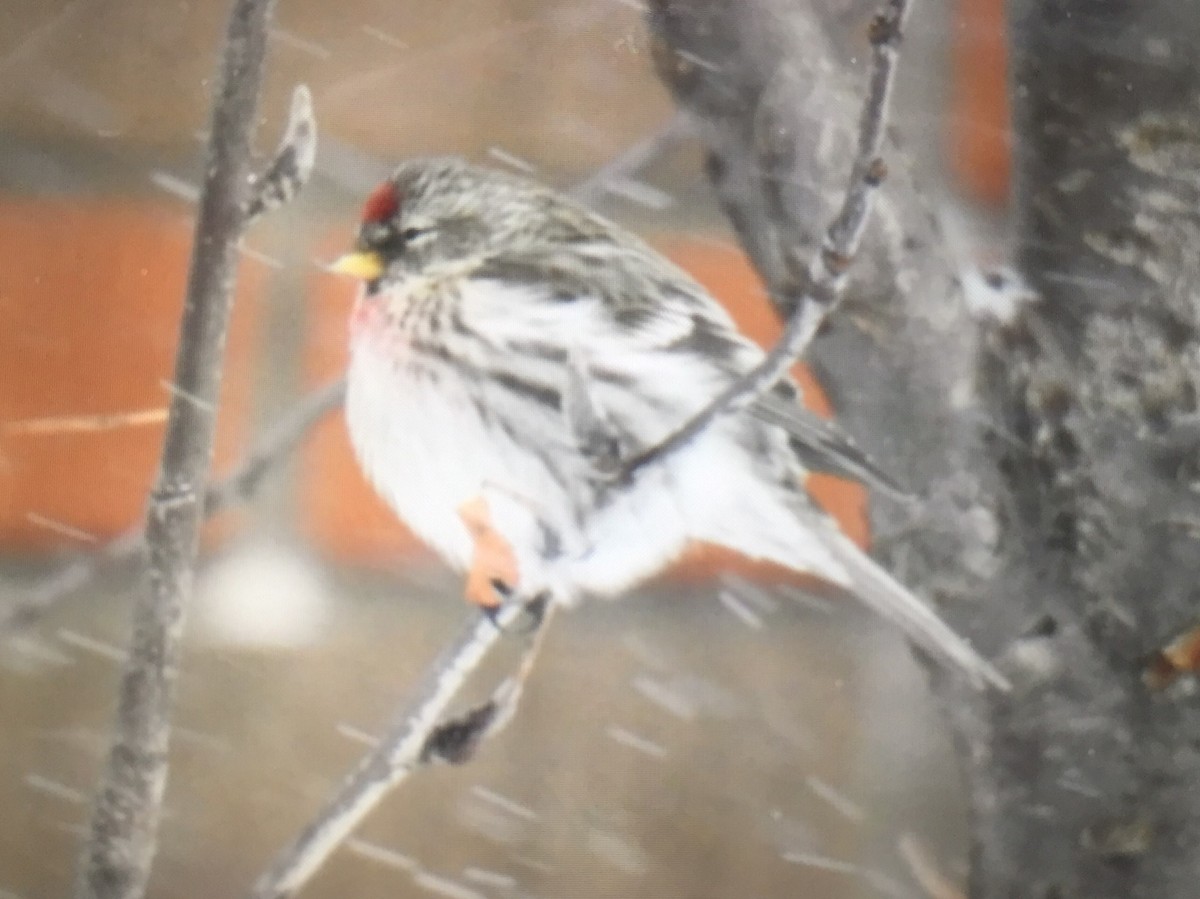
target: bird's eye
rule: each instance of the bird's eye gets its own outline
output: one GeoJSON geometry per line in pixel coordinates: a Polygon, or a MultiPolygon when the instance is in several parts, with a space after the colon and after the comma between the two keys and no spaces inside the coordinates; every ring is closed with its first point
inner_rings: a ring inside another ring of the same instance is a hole
{"type": "Polygon", "coordinates": [[[394,231],[385,223],[367,223],[362,227],[361,235],[363,242],[369,246],[381,246],[387,244],[394,231]]]}
{"type": "Polygon", "coordinates": [[[401,237],[404,242],[407,243],[419,238],[427,233],[431,229],[425,228],[409,227],[401,230],[401,237]]]}

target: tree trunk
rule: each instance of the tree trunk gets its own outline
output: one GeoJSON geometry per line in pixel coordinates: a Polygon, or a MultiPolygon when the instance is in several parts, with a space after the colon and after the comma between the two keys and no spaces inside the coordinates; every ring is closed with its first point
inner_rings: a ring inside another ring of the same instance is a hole
{"type": "MultiPolygon", "coordinates": [[[[920,498],[912,506],[875,502],[876,551],[903,580],[936,601],[948,619],[1002,666],[1017,685],[1012,696],[975,695],[933,670],[931,682],[957,738],[972,810],[970,895],[976,899],[1192,897],[1200,881],[1200,711],[1189,667],[1196,652],[1184,636],[1198,621],[1200,519],[1197,394],[1200,365],[1198,226],[1200,191],[1200,15],[1194,5],[1163,0],[1022,0],[1012,8],[1018,264],[1042,297],[1007,322],[977,321],[966,310],[943,239],[893,149],[879,218],[848,301],[813,347],[812,359],[849,431],[920,498]]],[[[783,0],[654,0],[650,13],[660,71],[680,105],[695,116],[708,151],[707,171],[734,226],[776,297],[788,296],[786,254],[811,252],[846,176],[843,143],[857,109],[843,50],[805,7],[783,0]]]]}

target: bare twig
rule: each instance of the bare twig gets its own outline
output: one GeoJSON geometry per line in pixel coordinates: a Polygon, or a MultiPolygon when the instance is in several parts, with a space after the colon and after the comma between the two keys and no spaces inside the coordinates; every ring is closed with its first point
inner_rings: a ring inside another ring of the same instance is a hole
{"type": "Polygon", "coordinates": [[[285,457],[289,455],[315,425],[343,404],[345,393],[345,378],[340,378],[308,394],[292,407],[284,417],[265,433],[256,446],[251,449],[227,476],[211,485],[205,494],[204,515],[209,518],[232,506],[245,502],[256,493],[262,481],[285,457]]]}
{"type": "Polygon", "coordinates": [[[144,586],[134,602],[131,647],[122,672],[112,746],[102,773],[75,889],[77,899],[136,899],[144,894],[157,844],[157,832],[168,769],[170,722],[186,607],[191,589],[216,424],[212,410],[217,400],[237,262],[237,244],[245,228],[251,154],[265,65],[267,30],[274,0],[236,0],[228,23],[213,108],[203,192],[200,199],[162,459],[147,510],[145,540],[149,563],[144,586]]]}
{"type": "Polygon", "coordinates": [[[246,225],[263,215],[290,202],[308,181],[315,163],[317,132],[310,91],[304,84],[294,89],[288,120],[274,159],[264,172],[256,178],[252,187],[252,194],[245,211],[246,225]]]}
{"type": "MultiPolygon", "coordinates": [[[[209,485],[205,492],[203,512],[205,518],[211,517],[230,507],[249,501],[257,491],[263,480],[300,442],[316,423],[342,404],[345,388],[344,379],[339,379],[306,396],[266,433],[263,437],[226,476],[209,485]]],[[[20,598],[0,611],[0,639],[25,631],[64,599],[88,584],[101,573],[133,560],[144,548],[144,531],[139,526],[124,533],[93,554],[69,562],[21,592],[20,598]]]]}
{"type": "Polygon", "coordinates": [[[98,551],[66,563],[31,586],[22,590],[19,598],[0,611],[0,639],[9,638],[24,632],[40,620],[64,599],[91,582],[102,572],[134,559],[144,548],[143,532],[140,527],[125,532],[98,551]]]}
{"type": "Polygon", "coordinates": [[[570,195],[583,203],[594,204],[603,198],[611,184],[629,177],[657,159],[669,149],[689,136],[691,132],[688,115],[678,110],[661,128],[624,150],[616,157],[569,190],[570,195]]]}
{"type": "Polygon", "coordinates": [[[898,60],[898,45],[911,0],[886,0],[883,10],[872,19],[869,34],[872,50],[869,86],[859,123],[856,150],[842,207],[827,230],[823,246],[806,271],[794,273],[801,294],[778,342],[756,367],[728,387],[707,406],[657,444],[626,461],[622,476],[629,478],[646,465],[660,461],[680,450],[721,416],[737,414],[765,396],[803,354],[828,314],[838,305],[844,289],[847,272],[857,254],[870,213],[875,192],[886,176],[886,167],[881,156],[888,113],[898,60]]]}
{"type": "Polygon", "coordinates": [[[441,723],[429,734],[421,751],[420,761],[438,760],[453,764],[462,764],[470,760],[482,742],[507,726],[516,712],[522,693],[545,641],[548,620],[556,609],[545,596],[525,604],[524,612],[532,615],[535,629],[514,674],[501,683],[487,700],[464,714],[441,723]]]}
{"type": "Polygon", "coordinates": [[[389,792],[423,764],[440,759],[453,762],[466,761],[483,738],[499,729],[510,718],[548,622],[542,621],[515,677],[504,682],[488,701],[449,721],[441,721],[446,708],[509,627],[528,611],[520,602],[504,604],[493,617],[478,616],[442,651],[390,728],[368,754],[364,756],[293,843],[286,847],[259,879],[252,892],[253,899],[281,899],[294,895],[389,792]]]}

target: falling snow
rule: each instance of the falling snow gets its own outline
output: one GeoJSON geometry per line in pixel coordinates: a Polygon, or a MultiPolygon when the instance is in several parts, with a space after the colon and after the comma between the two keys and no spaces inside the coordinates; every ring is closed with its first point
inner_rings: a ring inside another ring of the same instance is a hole
{"type": "MultiPolygon", "coordinates": [[[[20,315],[17,343],[0,343],[23,394],[0,403],[0,629],[0,806],[21,810],[0,820],[0,899],[28,899],[67,892],[96,769],[106,750],[115,681],[127,656],[128,599],[140,586],[129,560],[79,565],[139,521],[162,438],[161,421],[88,433],[9,435],[3,423],[95,409],[152,409],[180,394],[218,421],[217,470],[224,473],[310,385],[335,377],[343,361],[350,287],[327,268],[354,240],[360,201],[407,155],[448,152],[554,184],[661,245],[737,303],[762,299],[762,287],[743,284],[730,230],[698,165],[697,124],[673,110],[656,73],[641,0],[405,0],[399,3],[278,4],[256,151],[266,159],[282,126],[292,85],[309,84],[320,132],[314,177],[299,200],[251,227],[239,244],[240,277],[220,407],[180,390],[170,367],[187,268],[179,220],[193,221],[203,186],[220,4],[71,1],[12,12],[0,50],[7,148],[0,150],[0,224],[14,276],[0,275],[0,314],[20,315]],[[6,610],[39,595],[27,622],[6,632],[6,610]]],[[[963,851],[945,734],[913,733],[903,747],[870,732],[866,709],[925,702],[915,664],[880,673],[856,649],[867,626],[828,598],[757,573],[707,578],[690,571],[619,603],[586,605],[557,617],[513,720],[465,766],[434,765],[383,803],[301,896],[422,895],[447,899],[645,895],[831,895],[831,876],[856,882],[864,895],[916,895],[893,841],[897,825],[928,828],[941,856],[963,851]]],[[[192,596],[171,748],[170,809],[153,885],[180,897],[240,894],[379,736],[466,610],[459,583],[383,514],[349,462],[340,416],[332,416],[310,443],[266,478],[252,507],[227,513],[205,532],[192,596]]],[[[973,267],[967,300],[981,317],[1009,321],[1031,293],[973,267]]],[[[931,120],[920,81],[942,77],[934,60],[900,99],[931,120]]],[[[926,43],[946,28],[935,9],[914,34],[926,43]]],[[[719,75],[721,61],[683,53],[679,64],[719,75]]],[[[976,261],[992,233],[982,225],[962,253],[976,261]]],[[[916,134],[913,154],[936,157],[936,134],[916,134]]],[[[1089,797],[1097,786],[1072,776],[1064,786],[1089,797]]],[[[834,147],[841,138],[832,122],[821,137],[834,147]]]]}

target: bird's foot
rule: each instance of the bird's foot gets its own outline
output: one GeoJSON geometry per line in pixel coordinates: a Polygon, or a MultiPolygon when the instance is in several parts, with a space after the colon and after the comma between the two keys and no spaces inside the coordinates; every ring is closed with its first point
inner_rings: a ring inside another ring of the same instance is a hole
{"type": "Polygon", "coordinates": [[[490,510],[486,498],[478,497],[462,505],[457,512],[472,535],[474,547],[465,587],[465,596],[468,601],[486,610],[497,610],[515,590],[520,581],[516,555],[510,543],[492,526],[490,510]]]}
{"type": "Polygon", "coordinates": [[[506,632],[523,635],[533,634],[540,627],[548,601],[548,594],[544,591],[536,591],[531,599],[522,588],[516,554],[512,545],[493,525],[487,499],[481,496],[466,503],[459,508],[459,516],[471,533],[474,543],[473,553],[464,591],[467,600],[481,609],[500,628],[499,613],[504,608],[517,603],[523,607],[515,620],[502,626],[506,632]]]}
{"type": "Polygon", "coordinates": [[[506,634],[517,636],[532,636],[539,631],[544,620],[549,602],[549,595],[545,592],[539,593],[530,599],[521,599],[507,592],[501,604],[483,609],[483,614],[488,617],[499,630],[506,634]],[[512,621],[502,624],[499,620],[500,611],[512,603],[520,606],[518,614],[512,621]]]}

